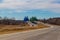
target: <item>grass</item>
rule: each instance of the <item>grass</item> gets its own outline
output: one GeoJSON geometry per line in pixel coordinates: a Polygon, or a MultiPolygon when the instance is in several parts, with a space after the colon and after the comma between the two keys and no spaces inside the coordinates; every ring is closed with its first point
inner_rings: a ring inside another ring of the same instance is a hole
{"type": "Polygon", "coordinates": [[[32,27],[28,25],[24,26],[16,25],[0,25],[0,34],[4,34],[17,32],[25,31],[37,29],[44,28],[50,27],[43,24],[39,24],[36,26],[32,26],[32,27]]]}

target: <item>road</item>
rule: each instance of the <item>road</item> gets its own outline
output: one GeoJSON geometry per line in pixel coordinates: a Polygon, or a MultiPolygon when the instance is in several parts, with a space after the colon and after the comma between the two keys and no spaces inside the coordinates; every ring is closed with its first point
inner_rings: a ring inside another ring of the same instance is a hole
{"type": "Polygon", "coordinates": [[[53,26],[53,27],[42,29],[33,30],[29,31],[21,32],[8,34],[0,35],[0,40],[60,40],[60,27],[58,26],[53,26]]]}

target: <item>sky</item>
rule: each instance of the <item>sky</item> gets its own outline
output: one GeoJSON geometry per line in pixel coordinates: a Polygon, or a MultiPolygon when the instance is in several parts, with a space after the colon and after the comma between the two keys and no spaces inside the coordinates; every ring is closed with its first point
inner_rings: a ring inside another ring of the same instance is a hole
{"type": "Polygon", "coordinates": [[[60,17],[60,0],[0,0],[0,16],[3,17],[9,17],[10,18],[15,17],[17,19],[22,19],[26,16],[30,17],[29,18],[33,16],[35,16],[40,19],[41,17],[41,19],[44,18],[48,18],[53,17],[51,18],[56,17],[60,17]]]}

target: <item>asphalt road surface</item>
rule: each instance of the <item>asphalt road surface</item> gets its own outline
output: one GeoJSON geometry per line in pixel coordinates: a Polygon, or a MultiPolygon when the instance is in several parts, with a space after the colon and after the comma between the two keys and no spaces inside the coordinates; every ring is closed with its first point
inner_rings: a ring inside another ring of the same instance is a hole
{"type": "Polygon", "coordinates": [[[0,40],[60,40],[60,27],[58,26],[53,26],[50,28],[40,29],[28,31],[15,33],[8,34],[2,35],[0,35],[0,40]]]}

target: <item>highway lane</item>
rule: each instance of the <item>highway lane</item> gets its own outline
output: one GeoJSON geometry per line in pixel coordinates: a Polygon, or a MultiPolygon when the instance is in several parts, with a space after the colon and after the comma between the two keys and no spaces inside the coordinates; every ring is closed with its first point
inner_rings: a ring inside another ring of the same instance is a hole
{"type": "Polygon", "coordinates": [[[60,40],[60,27],[59,27],[57,28],[56,29],[51,31],[44,34],[39,35],[30,37],[24,40],[60,40]]]}
{"type": "Polygon", "coordinates": [[[0,40],[59,40],[60,38],[60,27],[56,27],[54,26],[53,28],[53,26],[49,28],[40,29],[28,31],[15,33],[8,34],[2,35],[0,35],[0,40]]]}

